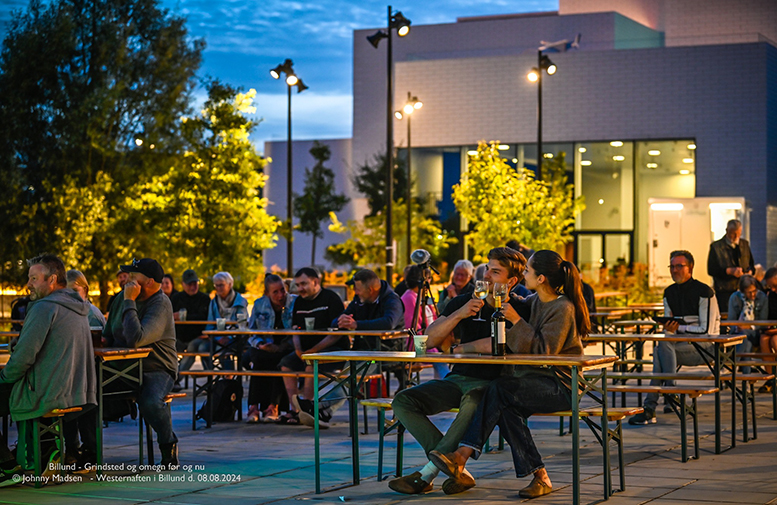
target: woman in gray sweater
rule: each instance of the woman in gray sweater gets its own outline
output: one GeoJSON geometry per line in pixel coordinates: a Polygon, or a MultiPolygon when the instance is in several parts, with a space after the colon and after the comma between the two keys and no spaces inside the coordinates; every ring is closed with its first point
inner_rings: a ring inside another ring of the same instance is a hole
{"type": "MultiPolygon", "coordinates": [[[[552,485],[527,424],[527,418],[535,413],[545,413],[571,409],[571,392],[569,378],[553,369],[522,366],[515,368],[511,376],[501,377],[490,384],[479,405],[477,413],[457,450],[448,454],[431,451],[430,460],[453,480],[444,487],[449,493],[463,491],[475,485],[474,478],[463,468],[470,457],[478,458],[486,441],[497,424],[511,448],[517,477],[534,476],[530,485],[520,491],[519,495],[524,498],[534,498],[551,492],[552,485]]],[[[510,352],[518,354],[577,355],[583,354],[581,338],[590,332],[589,314],[582,293],[580,277],[577,268],[554,251],[540,250],[529,259],[525,275],[526,286],[536,292],[525,300],[531,305],[531,315],[528,322],[520,317],[507,303],[504,316],[514,325],[506,333],[506,342],[510,352]]],[[[457,347],[457,352],[490,352],[490,337],[457,347]]]]}

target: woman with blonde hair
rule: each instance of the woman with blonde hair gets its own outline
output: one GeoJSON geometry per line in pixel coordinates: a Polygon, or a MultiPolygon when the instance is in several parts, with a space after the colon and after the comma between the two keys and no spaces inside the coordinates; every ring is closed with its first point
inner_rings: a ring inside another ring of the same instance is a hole
{"type": "Polygon", "coordinates": [[[93,327],[104,327],[106,323],[105,317],[95,305],[91,303],[88,296],[89,286],[85,276],[82,272],[72,269],[66,272],[67,287],[74,290],[80,295],[82,299],[90,303],[89,321],[89,325],[93,327]]]}

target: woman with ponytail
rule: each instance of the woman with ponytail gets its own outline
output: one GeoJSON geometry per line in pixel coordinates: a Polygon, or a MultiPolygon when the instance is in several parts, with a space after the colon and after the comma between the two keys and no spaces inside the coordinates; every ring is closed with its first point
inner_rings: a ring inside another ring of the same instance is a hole
{"type": "MultiPolygon", "coordinates": [[[[522,498],[534,498],[552,492],[552,484],[527,426],[527,418],[535,413],[547,413],[571,409],[571,385],[569,376],[556,369],[523,366],[515,367],[512,374],[492,381],[478,407],[478,411],[456,452],[446,454],[432,451],[429,458],[442,471],[455,481],[461,491],[471,488],[476,484],[468,472],[462,472],[469,457],[478,458],[486,441],[497,424],[511,448],[516,474],[520,478],[533,474],[532,482],[518,493],[522,498]]],[[[580,276],[577,268],[554,251],[540,250],[529,259],[525,275],[526,286],[536,292],[525,300],[531,307],[531,315],[528,322],[513,311],[505,310],[505,316],[513,325],[506,333],[506,342],[510,352],[517,354],[578,355],[583,354],[582,338],[591,330],[587,307],[582,293],[580,276]]],[[[476,344],[472,350],[480,350],[476,344]]]]}

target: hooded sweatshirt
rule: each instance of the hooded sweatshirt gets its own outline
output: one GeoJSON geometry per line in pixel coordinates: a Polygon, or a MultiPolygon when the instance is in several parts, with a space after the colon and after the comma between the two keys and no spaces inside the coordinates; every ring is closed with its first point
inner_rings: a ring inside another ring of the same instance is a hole
{"type": "Polygon", "coordinates": [[[15,421],[37,418],[54,409],[97,404],[97,383],[91,334],[88,320],[89,303],[81,299],[77,292],[71,289],[60,289],[47,296],[28,305],[27,315],[16,346],[5,367],[0,373],[0,382],[14,384],[10,399],[10,412],[15,421]]]}

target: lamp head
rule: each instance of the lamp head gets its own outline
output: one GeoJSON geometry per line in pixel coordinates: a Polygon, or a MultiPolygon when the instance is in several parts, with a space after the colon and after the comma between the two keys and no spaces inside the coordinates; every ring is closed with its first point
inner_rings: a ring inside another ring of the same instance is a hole
{"type": "Polygon", "coordinates": [[[309,88],[307,85],[305,85],[301,79],[298,79],[297,82],[297,93],[300,93],[304,91],[309,88]]]}
{"type": "Polygon", "coordinates": [[[287,73],[286,81],[287,85],[292,86],[296,85],[297,84],[299,80],[297,76],[292,72],[293,73],[287,73]]]}
{"type": "Polygon", "coordinates": [[[401,120],[403,119],[403,115],[401,111],[398,110],[394,112],[394,117],[395,115],[396,119],[401,120]]]}
{"type": "Polygon", "coordinates": [[[541,59],[541,68],[546,71],[550,76],[556,73],[557,67],[550,59],[547,55],[543,55],[541,59]]]}
{"type": "Polygon", "coordinates": [[[415,109],[412,103],[406,103],[403,108],[403,112],[408,115],[412,114],[413,113],[415,109]]]}
{"type": "Polygon", "coordinates": [[[527,75],[527,79],[531,82],[537,82],[539,79],[539,70],[535,67],[533,67],[529,73],[527,75]]]}
{"type": "Polygon", "coordinates": [[[367,39],[373,47],[377,49],[379,44],[381,40],[388,37],[388,36],[384,31],[380,30],[379,29],[376,33],[370,36],[366,37],[367,39]]]}
{"type": "Polygon", "coordinates": [[[410,29],[411,21],[404,17],[404,16],[399,10],[391,17],[391,25],[389,28],[394,28],[397,30],[397,34],[401,37],[405,36],[409,33],[410,29]]]}

